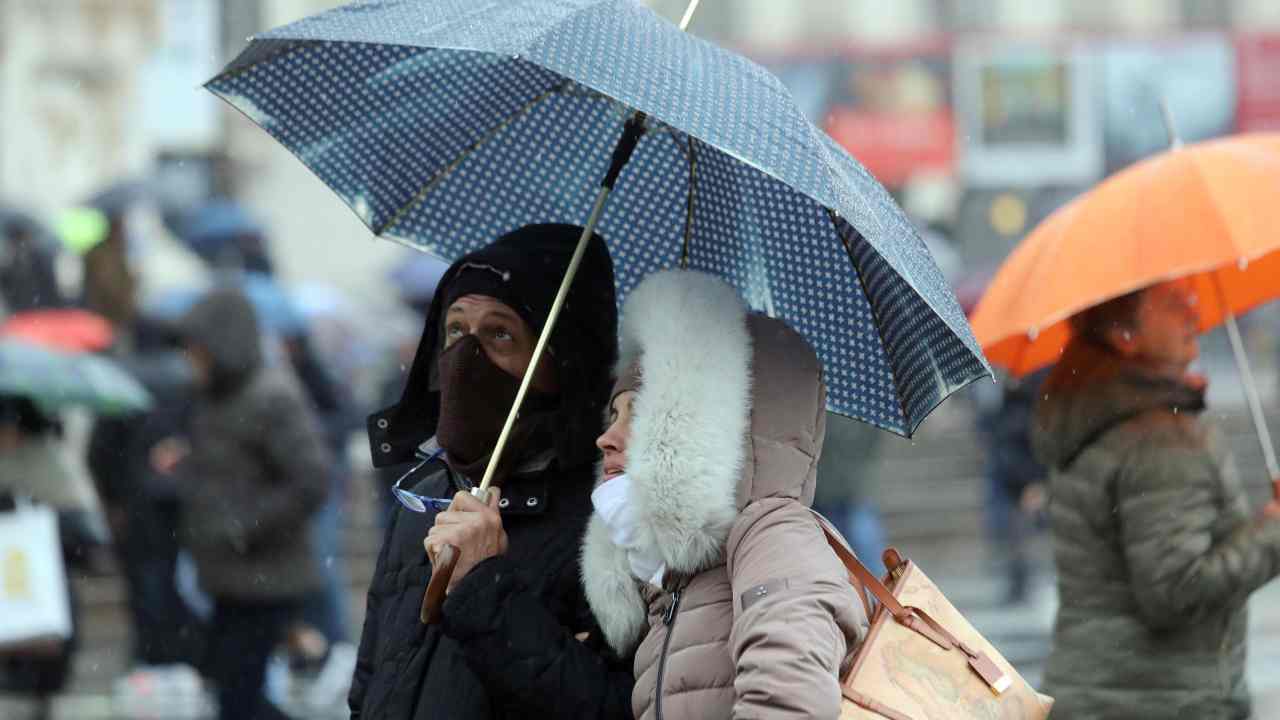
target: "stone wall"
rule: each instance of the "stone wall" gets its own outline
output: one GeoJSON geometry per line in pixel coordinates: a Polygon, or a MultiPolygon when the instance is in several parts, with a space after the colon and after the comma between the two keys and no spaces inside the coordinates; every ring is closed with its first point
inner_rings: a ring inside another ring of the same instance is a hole
{"type": "Polygon", "coordinates": [[[141,129],[129,121],[137,96],[137,69],[150,52],[156,41],[156,3],[152,0],[0,0],[0,201],[15,202],[44,213],[62,207],[117,176],[142,170],[149,162],[152,150],[141,129]]]}

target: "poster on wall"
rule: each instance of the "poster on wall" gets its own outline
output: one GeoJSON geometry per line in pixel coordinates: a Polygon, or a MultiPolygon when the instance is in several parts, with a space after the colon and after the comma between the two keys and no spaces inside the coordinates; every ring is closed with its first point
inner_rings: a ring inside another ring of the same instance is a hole
{"type": "Polygon", "coordinates": [[[1280,131],[1280,34],[1252,34],[1235,37],[1235,45],[1237,64],[1236,76],[1238,89],[1236,111],[1236,129],[1241,132],[1280,131]]]}
{"type": "Polygon", "coordinates": [[[951,64],[949,43],[932,42],[900,47],[889,46],[843,54],[837,58],[837,72],[829,109],[822,125],[832,137],[861,161],[880,181],[893,188],[904,186],[916,175],[947,175],[953,171],[955,135],[951,104],[951,64]]]}
{"type": "Polygon", "coordinates": [[[1096,181],[1103,173],[1103,150],[1096,65],[1084,50],[1068,45],[1004,44],[969,40],[957,46],[954,63],[954,83],[957,145],[960,153],[960,170],[965,181],[976,186],[1028,186],[1081,184],[1096,181]]]}

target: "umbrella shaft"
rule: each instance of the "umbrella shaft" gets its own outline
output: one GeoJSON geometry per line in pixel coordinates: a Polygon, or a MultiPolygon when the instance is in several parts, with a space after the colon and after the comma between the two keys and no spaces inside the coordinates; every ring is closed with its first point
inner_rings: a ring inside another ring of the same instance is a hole
{"type": "Polygon", "coordinates": [[[582,233],[537,342],[528,367],[524,374],[514,402],[503,427],[479,487],[481,493],[487,492],[511,431],[544,351],[591,238],[600,219],[611,191],[609,187],[600,186],[592,211],[582,233]]]}
{"type": "Polygon", "coordinates": [[[699,4],[700,0],[690,0],[690,1],[679,24],[680,31],[685,31],[689,25],[699,4]]]}
{"type": "Polygon", "coordinates": [[[1247,401],[1251,412],[1269,476],[1274,481],[1280,478],[1280,468],[1258,394],[1254,379],[1234,314],[1228,310],[1225,316],[1225,324],[1244,387],[1247,401]]]}

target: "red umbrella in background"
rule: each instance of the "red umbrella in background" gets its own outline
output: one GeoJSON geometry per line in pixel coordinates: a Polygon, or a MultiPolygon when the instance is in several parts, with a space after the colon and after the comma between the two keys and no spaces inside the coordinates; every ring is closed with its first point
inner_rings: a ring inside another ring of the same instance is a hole
{"type": "Polygon", "coordinates": [[[96,352],[107,348],[112,344],[114,335],[112,327],[106,319],[94,313],[76,309],[42,309],[17,313],[9,317],[0,327],[0,336],[20,339],[48,348],[69,352],[96,352]]]}

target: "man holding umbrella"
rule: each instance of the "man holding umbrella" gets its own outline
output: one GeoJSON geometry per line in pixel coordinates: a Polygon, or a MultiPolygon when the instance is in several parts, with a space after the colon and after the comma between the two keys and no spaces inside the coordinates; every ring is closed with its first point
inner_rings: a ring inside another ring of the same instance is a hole
{"type": "Polygon", "coordinates": [[[1280,575],[1280,502],[1274,501],[1254,515],[1225,448],[1203,418],[1205,379],[1187,372],[1198,354],[1196,296],[1190,279],[1157,284],[1087,309],[1071,318],[1073,338],[1044,387],[1032,437],[1041,459],[1050,469],[1051,515],[1062,599],[1046,674],[1047,691],[1059,698],[1054,716],[1102,718],[1164,717],[1243,718],[1250,715],[1250,702],[1245,679],[1246,603],[1250,594],[1280,575]]]}
{"type": "Polygon", "coordinates": [[[439,283],[402,401],[370,419],[370,434],[376,463],[385,466],[418,456],[420,463],[393,488],[402,505],[391,518],[368,598],[368,609],[350,701],[353,718],[626,717],[630,701],[630,662],[608,665],[579,582],[578,545],[590,514],[596,450],[593,443],[603,416],[617,340],[612,262],[602,239],[591,240],[542,364],[529,368],[533,348],[582,228],[568,225],[529,225],[454,263],[439,283]],[[428,535],[463,549],[439,622],[425,623],[421,616],[424,594],[434,567],[423,547],[428,535]],[[510,438],[487,505],[464,492],[478,484],[525,372],[534,373],[533,386],[510,438]],[[558,686],[556,707],[541,707],[520,689],[537,685],[543,698],[547,682],[558,686]],[[548,624],[525,622],[531,614],[552,614],[560,631],[552,638],[530,631],[548,624]],[[495,556],[482,559],[470,549],[488,545],[495,556]],[[440,513],[456,493],[451,511],[440,513]]]}

